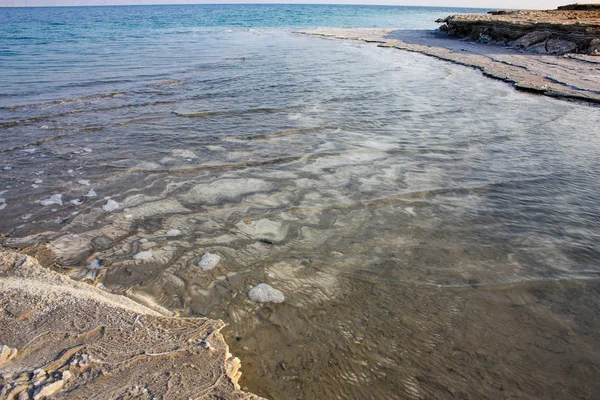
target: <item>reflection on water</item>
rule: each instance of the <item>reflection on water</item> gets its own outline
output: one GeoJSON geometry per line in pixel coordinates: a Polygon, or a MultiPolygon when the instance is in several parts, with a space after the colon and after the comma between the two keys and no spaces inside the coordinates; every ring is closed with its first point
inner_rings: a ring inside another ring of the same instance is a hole
{"type": "MultiPolygon", "coordinates": [[[[62,265],[72,267],[70,274],[118,292],[152,301],[182,315],[221,318],[229,324],[225,331],[234,352],[242,358],[246,386],[259,394],[276,398],[588,398],[600,388],[594,378],[600,366],[598,339],[600,232],[600,163],[600,112],[598,108],[519,93],[504,84],[485,79],[476,71],[389,49],[296,36],[280,32],[233,32],[225,34],[198,33],[187,41],[174,70],[164,67],[162,77],[136,76],[121,64],[124,83],[86,83],[87,70],[76,71],[80,87],[38,94],[3,101],[0,111],[2,169],[0,187],[4,199],[0,226],[14,247],[47,241],[62,265]],[[282,304],[252,302],[246,293],[260,282],[282,291],[286,299],[282,304]],[[208,252],[221,257],[214,269],[198,267],[199,260],[208,252]],[[39,202],[61,193],[60,202],[42,207],[39,202]]],[[[171,38],[173,51],[184,45],[171,38]]]]}

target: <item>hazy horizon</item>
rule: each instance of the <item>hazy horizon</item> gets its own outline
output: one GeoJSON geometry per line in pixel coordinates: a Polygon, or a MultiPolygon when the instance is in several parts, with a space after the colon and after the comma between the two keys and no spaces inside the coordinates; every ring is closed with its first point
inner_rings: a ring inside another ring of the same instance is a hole
{"type": "Polygon", "coordinates": [[[94,0],[88,1],[66,0],[0,0],[0,7],[36,7],[59,6],[98,6],[121,5],[162,5],[185,4],[335,4],[368,5],[413,6],[461,7],[476,8],[489,8],[546,9],[553,9],[560,5],[568,4],[568,1],[522,0],[447,0],[405,1],[383,0],[379,1],[343,0],[320,1],[308,0],[289,1],[275,0],[262,0],[256,1],[238,0],[213,1],[191,0],[94,0]]]}

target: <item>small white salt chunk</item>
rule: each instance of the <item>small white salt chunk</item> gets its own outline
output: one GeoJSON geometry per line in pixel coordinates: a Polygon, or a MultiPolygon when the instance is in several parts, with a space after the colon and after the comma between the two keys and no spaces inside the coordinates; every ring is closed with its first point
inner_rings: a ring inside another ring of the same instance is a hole
{"type": "Polygon", "coordinates": [[[117,209],[118,209],[119,206],[117,202],[111,199],[109,199],[106,204],[102,207],[103,210],[107,212],[111,212],[117,209]]]}
{"type": "Polygon", "coordinates": [[[26,149],[22,149],[21,152],[28,153],[30,154],[35,152],[37,150],[34,148],[30,148],[26,149]]]}
{"type": "Polygon", "coordinates": [[[182,232],[180,230],[176,229],[171,229],[166,232],[166,236],[178,236],[182,234],[182,232]]]}
{"type": "Polygon", "coordinates": [[[32,184],[31,187],[33,188],[37,188],[40,186],[36,184],[32,184]]]}
{"type": "Polygon", "coordinates": [[[43,180],[39,179],[37,179],[33,182],[36,184],[39,184],[43,183],[43,180]]]}
{"type": "Polygon", "coordinates": [[[138,241],[141,243],[147,243],[148,241],[148,239],[147,238],[143,238],[138,241]]]}
{"type": "Polygon", "coordinates": [[[79,180],[76,182],[82,185],[88,186],[90,185],[90,181],[89,180],[85,180],[81,179],[83,180],[79,180]]]}
{"type": "Polygon", "coordinates": [[[70,201],[70,203],[77,206],[77,205],[81,205],[82,204],[82,200],[78,199],[74,199],[70,201]]]}
{"type": "Polygon", "coordinates": [[[280,291],[265,283],[260,283],[251,289],[248,294],[249,298],[253,301],[264,303],[270,302],[275,303],[279,303],[284,302],[285,298],[284,294],[280,291]]]}
{"type": "Polygon", "coordinates": [[[53,205],[51,204],[63,205],[62,199],[62,195],[60,194],[54,194],[48,199],[40,201],[40,205],[44,206],[53,205]]]}
{"type": "Polygon", "coordinates": [[[4,209],[7,205],[6,203],[2,203],[1,205],[0,203],[0,210],[4,209]]]}
{"type": "Polygon", "coordinates": [[[82,148],[83,151],[87,153],[91,153],[92,151],[92,149],[90,148],[82,148]]]}
{"type": "Polygon", "coordinates": [[[33,214],[27,214],[20,217],[22,218],[20,219],[27,220],[33,216],[33,214]]]}
{"type": "Polygon", "coordinates": [[[66,172],[70,175],[73,176],[74,175],[74,171],[71,169],[70,169],[66,172]]]}
{"type": "Polygon", "coordinates": [[[206,271],[211,270],[217,265],[221,258],[218,254],[207,253],[203,255],[198,264],[199,265],[197,266],[206,271]]]}
{"type": "Polygon", "coordinates": [[[7,170],[11,170],[12,168],[12,166],[6,166],[2,169],[7,170]]]}
{"type": "Polygon", "coordinates": [[[41,129],[48,129],[50,128],[46,125],[44,125],[39,128],[41,129]]]}
{"type": "Polygon", "coordinates": [[[96,197],[97,195],[96,191],[94,189],[90,189],[86,195],[84,196],[89,197],[96,197]]]}
{"type": "Polygon", "coordinates": [[[153,257],[153,255],[152,251],[148,251],[143,251],[136,254],[135,254],[133,258],[137,260],[144,260],[149,259],[153,257]]]}
{"type": "Polygon", "coordinates": [[[102,262],[101,260],[96,258],[88,265],[88,269],[93,269],[98,270],[96,269],[101,269],[102,262]]]}

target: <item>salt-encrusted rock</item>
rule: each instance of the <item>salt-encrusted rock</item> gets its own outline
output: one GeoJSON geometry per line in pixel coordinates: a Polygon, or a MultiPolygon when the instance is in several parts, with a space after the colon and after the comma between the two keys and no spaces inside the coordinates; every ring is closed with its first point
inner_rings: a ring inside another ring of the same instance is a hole
{"type": "Polygon", "coordinates": [[[40,205],[44,206],[53,205],[51,204],[63,205],[62,199],[62,195],[60,194],[53,194],[51,197],[45,200],[40,201],[40,205]]]}
{"type": "Polygon", "coordinates": [[[39,400],[50,396],[61,390],[64,386],[65,383],[63,379],[56,381],[46,385],[38,389],[34,395],[34,400],[39,400]]]}
{"type": "Polygon", "coordinates": [[[260,283],[251,289],[248,294],[249,298],[253,301],[264,303],[270,302],[275,303],[279,303],[284,302],[285,298],[284,294],[280,291],[265,283],[260,283]]]}
{"type": "Polygon", "coordinates": [[[81,179],[76,182],[82,185],[88,186],[90,185],[90,181],[89,180],[85,180],[81,179]]]}
{"type": "Polygon", "coordinates": [[[600,55],[600,39],[594,39],[590,41],[589,48],[589,53],[593,55],[600,55]]]}
{"type": "Polygon", "coordinates": [[[111,199],[109,199],[106,204],[102,207],[103,210],[107,212],[111,212],[117,209],[118,209],[119,206],[117,202],[111,199]]]}
{"type": "Polygon", "coordinates": [[[177,229],[171,229],[166,232],[166,236],[178,236],[182,234],[181,230],[177,229]]]}
{"type": "Polygon", "coordinates": [[[17,355],[17,349],[8,347],[9,346],[3,345],[0,348],[0,366],[4,363],[9,361],[17,355]]]}
{"type": "Polygon", "coordinates": [[[221,258],[219,255],[210,253],[205,253],[200,260],[197,266],[206,271],[211,270],[217,265],[221,258]]]}

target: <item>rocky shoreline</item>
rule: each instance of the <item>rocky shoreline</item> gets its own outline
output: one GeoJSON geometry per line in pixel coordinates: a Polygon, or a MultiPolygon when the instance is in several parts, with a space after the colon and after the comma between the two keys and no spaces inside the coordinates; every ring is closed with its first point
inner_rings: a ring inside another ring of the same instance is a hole
{"type": "Polygon", "coordinates": [[[556,10],[539,10],[493,11],[487,14],[475,14],[453,15],[435,21],[443,24],[439,29],[451,36],[487,43],[509,46],[516,49],[522,49],[535,53],[560,55],[570,53],[600,55],[600,5],[587,5],[587,7],[566,6],[556,10]]]}
{"type": "Polygon", "coordinates": [[[572,54],[562,55],[536,54],[507,47],[496,46],[485,43],[453,37],[438,31],[419,31],[371,28],[325,28],[298,31],[294,33],[317,36],[330,39],[359,41],[376,44],[380,47],[392,48],[418,53],[461,65],[480,69],[485,76],[513,84],[517,90],[563,99],[580,101],[592,104],[600,104],[600,57],[586,54],[572,54]]]}
{"type": "Polygon", "coordinates": [[[0,399],[29,399],[60,398],[79,399],[106,398],[133,399],[174,398],[256,400],[261,398],[242,391],[237,383],[241,375],[239,359],[231,355],[220,331],[225,325],[222,321],[203,318],[180,318],[160,313],[160,307],[152,309],[122,296],[111,294],[85,283],[79,282],[41,266],[37,259],[12,251],[0,249],[0,346],[0,399]]]}

